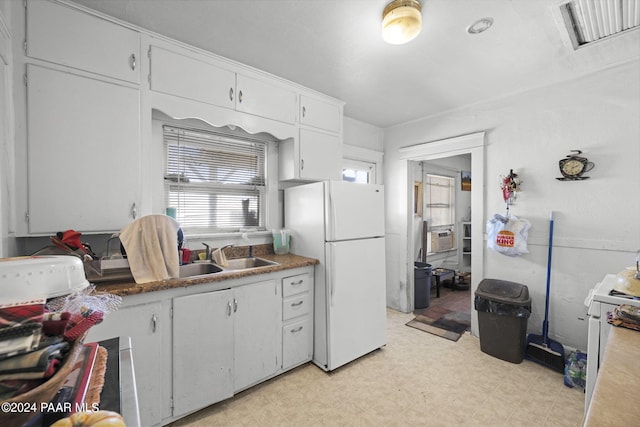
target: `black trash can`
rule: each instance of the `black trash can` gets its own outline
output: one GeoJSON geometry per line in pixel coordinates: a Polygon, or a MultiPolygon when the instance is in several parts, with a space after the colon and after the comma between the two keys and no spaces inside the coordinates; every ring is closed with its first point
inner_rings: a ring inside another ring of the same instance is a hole
{"type": "Polygon", "coordinates": [[[526,346],[527,321],[531,313],[531,302],[527,286],[517,283],[494,279],[485,279],[480,282],[475,293],[474,306],[478,313],[479,333],[480,344],[482,352],[512,363],[521,363],[524,358],[526,346]]]}
{"type": "Polygon", "coordinates": [[[432,265],[420,262],[414,262],[414,305],[415,309],[421,309],[428,308],[430,304],[431,278],[432,274],[431,266],[432,265]]]}

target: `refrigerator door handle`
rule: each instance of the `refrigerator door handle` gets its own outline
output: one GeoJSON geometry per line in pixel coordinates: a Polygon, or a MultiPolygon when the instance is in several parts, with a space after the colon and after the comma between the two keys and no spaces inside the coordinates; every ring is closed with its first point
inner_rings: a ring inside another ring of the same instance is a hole
{"type": "Polygon", "coordinates": [[[335,240],[335,232],[336,224],[335,226],[336,216],[336,208],[331,190],[330,189],[328,193],[329,217],[327,223],[327,228],[328,233],[327,240],[335,240]]]}
{"type": "Polygon", "coordinates": [[[327,268],[329,271],[329,276],[328,278],[330,306],[332,307],[334,306],[335,280],[335,269],[333,263],[334,249],[333,244],[329,243],[327,247],[328,247],[328,255],[326,259],[327,268]]]}
{"type": "Polygon", "coordinates": [[[334,302],[335,280],[335,276],[334,269],[332,269],[331,272],[331,285],[330,283],[331,289],[330,287],[331,295],[331,306],[334,306],[334,302]]]}

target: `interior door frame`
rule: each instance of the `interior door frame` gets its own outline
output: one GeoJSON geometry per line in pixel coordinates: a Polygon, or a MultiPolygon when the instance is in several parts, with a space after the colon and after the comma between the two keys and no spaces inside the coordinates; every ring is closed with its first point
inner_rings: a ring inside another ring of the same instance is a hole
{"type": "MultiPolygon", "coordinates": [[[[399,148],[400,159],[406,161],[407,179],[407,194],[412,194],[414,183],[408,162],[417,161],[434,160],[464,154],[470,154],[473,183],[471,191],[471,222],[472,228],[471,233],[472,241],[470,298],[472,299],[475,291],[484,274],[484,229],[483,225],[484,217],[485,167],[485,131],[470,134],[399,148]]],[[[413,209],[411,197],[409,196],[407,206],[407,254],[415,254],[414,241],[412,234],[413,209]]],[[[407,256],[406,264],[408,291],[412,296],[414,292],[414,273],[413,259],[407,256]]],[[[472,335],[479,336],[477,315],[472,308],[471,313],[472,324],[471,331],[472,335]]],[[[414,302],[412,297],[408,302],[412,312],[414,308],[414,302]]]]}

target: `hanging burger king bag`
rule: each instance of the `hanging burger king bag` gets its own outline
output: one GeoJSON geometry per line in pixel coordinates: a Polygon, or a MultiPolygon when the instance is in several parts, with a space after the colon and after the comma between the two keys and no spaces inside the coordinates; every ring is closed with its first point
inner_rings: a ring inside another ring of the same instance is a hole
{"type": "Polygon", "coordinates": [[[528,220],[518,218],[514,216],[506,217],[496,214],[491,220],[487,222],[486,230],[487,234],[487,247],[508,256],[517,256],[528,252],[527,245],[528,231],[531,226],[528,220]]]}

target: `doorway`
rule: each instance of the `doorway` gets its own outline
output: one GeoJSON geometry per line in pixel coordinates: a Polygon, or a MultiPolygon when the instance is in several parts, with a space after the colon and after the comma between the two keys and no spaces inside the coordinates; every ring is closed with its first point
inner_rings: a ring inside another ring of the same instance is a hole
{"type": "MultiPolygon", "coordinates": [[[[468,153],[471,157],[471,166],[470,171],[473,178],[473,183],[471,187],[471,198],[470,233],[471,241],[470,248],[473,255],[471,259],[471,276],[468,299],[470,304],[474,292],[483,276],[483,229],[484,207],[484,166],[485,162],[484,155],[485,136],[484,132],[472,134],[401,148],[400,152],[401,158],[407,161],[407,188],[408,194],[413,194],[415,182],[411,166],[413,162],[432,161],[468,153]]],[[[412,254],[406,265],[408,274],[408,288],[409,304],[413,312],[414,282],[413,278],[414,262],[413,258],[417,252],[417,247],[414,237],[414,213],[411,209],[407,214],[407,233],[408,253],[412,254]]],[[[478,335],[478,325],[476,312],[471,311],[471,331],[473,335],[478,335]]]]}

